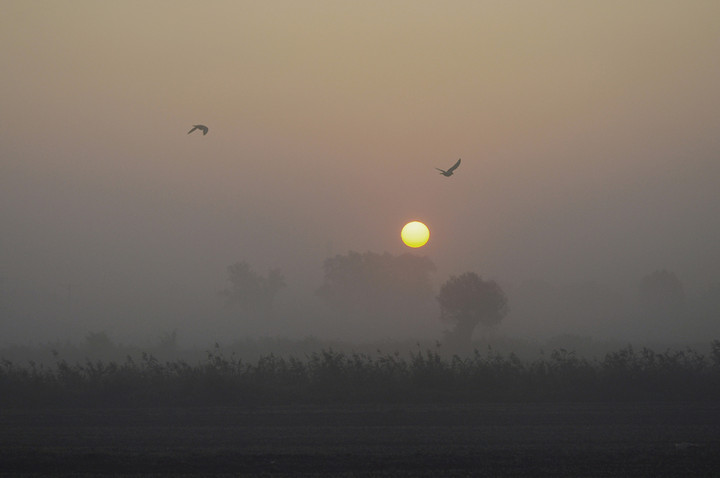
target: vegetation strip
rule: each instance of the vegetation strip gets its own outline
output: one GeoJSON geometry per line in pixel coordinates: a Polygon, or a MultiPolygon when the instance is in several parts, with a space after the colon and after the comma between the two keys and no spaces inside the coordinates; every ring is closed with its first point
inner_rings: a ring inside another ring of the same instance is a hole
{"type": "Polygon", "coordinates": [[[304,359],[279,357],[271,354],[247,363],[233,356],[228,358],[218,349],[208,352],[205,360],[195,365],[180,360],[161,362],[146,352],[138,362],[129,356],[123,363],[86,360],[72,364],[58,357],[54,366],[18,365],[4,358],[0,363],[0,405],[7,407],[51,406],[160,405],[168,406],[293,404],[300,403],[368,403],[417,402],[421,403],[491,401],[609,401],[720,400],[720,340],[712,343],[709,358],[691,350],[658,353],[646,348],[636,351],[631,346],[609,354],[599,360],[589,360],[563,349],[553,351],[549,357],[523,361],[513,354],[475,353],[469,357],[445,357],[432,350],[411,353],[407,359],[398,353],[374,356],[365,354],[336,352],[330,349],[307,355],[304,359]]]}

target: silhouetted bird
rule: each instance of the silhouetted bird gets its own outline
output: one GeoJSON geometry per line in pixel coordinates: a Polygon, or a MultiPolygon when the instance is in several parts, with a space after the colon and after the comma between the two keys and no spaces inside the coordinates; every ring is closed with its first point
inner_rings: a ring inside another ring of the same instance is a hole
{"type": "Polygon", "coordinates": [[[203,135],[206,135],[208,132],[208,127],[204,125],[200,124],[196,124],[198,125],[193,125],[193,128],[186,134],[189,134],[196,130],[197,129],[201,130],[203,133],[203,135]]]}
{"type": "Polygon", "coordinates": [[[461,159],[457,159],[459,160],[451,167],[447,170],[443,170],[439,168],[434,168],[436,169],[444,176],[449,177],[453,175],[454,170],[458,168],[461,162],[461,159]]]}

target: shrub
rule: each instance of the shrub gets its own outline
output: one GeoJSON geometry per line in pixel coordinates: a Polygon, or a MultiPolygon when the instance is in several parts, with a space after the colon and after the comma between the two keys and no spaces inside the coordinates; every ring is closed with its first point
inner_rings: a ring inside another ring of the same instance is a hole
{"type": "Polygon", "coordinates": [[[474,356],[444,358],[434,350],[419,350],[405,358],[398,353],[374,356],[356,353],[348,354],[328,349],[309,354],[304,359],[267,355],[247,364],[233,355],[226,357],[218,345],[207,353],[205,359],[194,365],[180,360],[163,362],[145,352],[137,363],[129,356],[122,362],[87,361],[70,363],[56,355],[54,368],[30,362],[24,367],[4,359],[0,361],[0,407],[57,406],[218,406],[318,403],[537,401],[603,401],[720,400],[720,342],[714,341],[709,359],[691,350],[658,353],[646,348],[636,351],[631,346],[608,354],[601,360],[589,361],[566,349],[553,350],[549,357],[524,362],[513,354],[503,355],[490,350],[484,355],[475,350],[474,356]]]}

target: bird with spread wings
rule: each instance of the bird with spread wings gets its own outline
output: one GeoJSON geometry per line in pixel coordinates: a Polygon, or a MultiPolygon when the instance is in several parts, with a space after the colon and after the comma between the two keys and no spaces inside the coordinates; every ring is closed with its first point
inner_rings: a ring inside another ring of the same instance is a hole
{"type": "Polygon", "coordinates": [[[461,159],[457,159],[459,160],[452,166],[447,170],[439,169],[441,168],[436,168],[443,176],[448,177],[452,176],[454,172],[454,170],[458,168],[461,162],[461,159]]]}
{"type": "Polygon", "coordinates": [[[197,125],[193,125],[193,128],[186,134],[189,134],[196,130],[200,130],[204,133],[202,134],[205,135],[207,134],[209,129],[208,128],[207,126],[200,124],[195,124],[197,125]]]}

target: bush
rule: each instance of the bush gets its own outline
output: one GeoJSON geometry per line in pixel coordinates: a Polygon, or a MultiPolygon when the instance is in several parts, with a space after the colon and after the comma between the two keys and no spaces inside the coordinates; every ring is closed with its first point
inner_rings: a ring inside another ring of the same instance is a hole
{"type": "Polygon", "coordinates": [[[513,354],[503,355],[490,350],[484,355],[476,351],[470,358],[444,358],[434,350],[420,350],[404,359],[399,353],[374,356],[356,353],[348,354],[328,349],[306,355],[304,359],[267,355],[250,364],[232,356],[226,358],[218,345],[194,366],[182,360],[162,362],[146,352],[137,363],[129,355],[124,362],[89,361],[69,363],[56,354],[54,368],[32,363],[22,367],[4,358],[0,363],[0,407],[55,406],[219,406],[317,403],[458,402],[521,401],[616,401],[720,400],[720,342],[714,341],[709,359],[691,350],[657,352],[644,348],[638,352],[629,347],[608,354],[601,360],[588,361],[565,349],[553,350],[549,357],[524,362],[513,354]]]}

